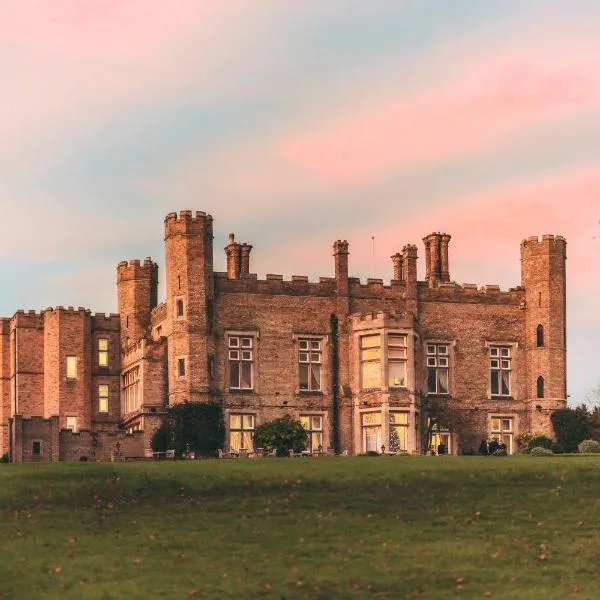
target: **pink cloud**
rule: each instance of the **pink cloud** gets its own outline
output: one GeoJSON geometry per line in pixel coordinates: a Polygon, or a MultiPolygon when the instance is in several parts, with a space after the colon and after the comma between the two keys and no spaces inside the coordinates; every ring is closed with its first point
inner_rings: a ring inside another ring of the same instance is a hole
{"type": "Polygon", "coordinates": [[[559,66],[536,58],[528,59],[526,53],[523,58],[516,56],[492,57],[465,73],[459,80],[408,98],[401,97],[377,102],[369,108],[331,123],[322,123],[318,133],[297,136],[280,141],[280,151],[291,163],[308,176],[344,183],[355,183],[380,178],[389,172],[421,163],[441,160],[488,147],[511,135],[518,135],[532,126],[590,107],[600,107],[599,85],[597,81],[598,61],[582,60],[559,66]]]}

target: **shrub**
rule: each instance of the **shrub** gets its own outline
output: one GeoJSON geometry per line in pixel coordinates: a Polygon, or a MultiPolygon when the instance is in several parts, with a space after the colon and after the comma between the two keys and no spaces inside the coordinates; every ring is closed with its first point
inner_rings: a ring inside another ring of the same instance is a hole
{"type": "Polygon", "coordinates": [[[544,447],[533,447],[530,452],[531,456],[552,456],[553,452],[549,449],[544,447]]]}
{"type": "Polygon", "coordinates": [[[494,451],[493,456],[507,456],[507,450],[505,449],[496,449],[498,450],[494,451]]]}
{"type": "Polygon", "coordinates": [[[306,449],[308,441],[308,433],[304,428],[300,422],[288,415],[258,426],[255,430],[254,437],[254,446],[264,448],[266,452],[275,449],[278,456],[287,456],[292,448],[296,454],[306,449]]]}
{"type": "Polygon", "coordinates": [[[546,436],[542,435],[538,435],[531,438],[528,443],[528,449],[530,452],[532,448],[539,447],[545,448],[551,450],[553,445],[555,444],[554,440],[546,436]]]}
{"type": "Polygon", "coordinates": [[[154,434],[151,443],[152,449],[157,452],[172,449],[177,453],[193,452],[201,456],[215,456],[218,449],[223,447],[225,436],[225,427],[222,408],[218,403],[185,402],[181,404],[174,405],[169,408],[163,423],[154,434]]]}
{"type": "Polygon", "coordinates": [[[590,439],[588,439],[583,441],[578,445],[578,449],[579,453],[600,453],[600,442],[590,439]]]}
{"type": "Polygon", "coordinates": [[[558,410],[552,413],[551,417],[551,421],[556,435],[557,441],[564,450],[569,453],[577,452],[578,446],[582,441],[589,438],[590,426],[587,415],[583,412],[567,408],[558,410]]]}
{"type": "Polygon", "coordinates": [[[9,453],[4,453],[0,458],[0,463],[5,463],[5,464],[9,463],[9,453]]]}
{"type": "Polygon", "coordinates": [[[525,432],[518,435],[516,439],[520,453],[529,453],[530,449],[529,443],[533,437],[533,435],[527,432],[525,432]]]}

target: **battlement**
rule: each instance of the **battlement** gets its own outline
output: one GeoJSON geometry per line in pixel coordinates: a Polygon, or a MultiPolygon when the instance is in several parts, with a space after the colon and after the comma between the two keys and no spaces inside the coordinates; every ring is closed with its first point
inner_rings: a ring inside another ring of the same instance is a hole
{"type": "Polygon", "coordinates": [[[212,233],[212,224],[213,220],[212,216],[202,211],[183,210],[178,213],[174,212],[168,213],[164,220],[165,228],[165,237],[183,234],[199,234],[212,233]]]}
{"type": "Polygon", "coordinates": [[[109,314],[105,313],[93,313],[92,316],[92,329],[95,331],[105,331],[109,330],[118,332],[120,329],[120,315],[112,313],[109,314]]]}
{"type": "Polygon", "coordinates": [[[154,308],[151,312],[151,323],[153,326],[164,321],[167,316],[167,306],[166,302],[164,302],[154,308]]]}
{"type": "Polygon", "coordinates": [[[524,292],[523,288],[519,287],[512,288],[507,291],[501,290],[500,286],[495,284],[489,284],[479,287],[477,284],[467,283],[461,285],[454,282],[441,282],[435,287],[430,287],[427,282],[419,282],[418,286],[419,296],[419,300],[426,302],[446,302],[469,303],[492,304],[501,304],[519,306],[524,299],[524,292]]]}
{"type": "Polygon", "coordinates": [[[378,312],[356,313],[350,316],[350,320],[353,331],[367,330],[377,328],[396,328],[409,329],[414,327],[415,323],[414,315],[406,312],[388,311],[376,311],[378,312]]]}
{"type": "Polygon", "coordinates": [[[566,256],[566,247],[567,243],[565,237],[561,235],[544,234],[541,240],[536,236],[531,236],[521,242],[521,255],[522,259],[525,258],[547,254],[558,254],[566,256]]]}
{"type": "Polygon", "coordinates": [[[143,279],[156,280],[158,276],[158,264],[152,261],[151,257],[146,257],[142,264],[139,259],[134,259],[127,261],[122,261],[117,264],[117,282],[143,279]]]}

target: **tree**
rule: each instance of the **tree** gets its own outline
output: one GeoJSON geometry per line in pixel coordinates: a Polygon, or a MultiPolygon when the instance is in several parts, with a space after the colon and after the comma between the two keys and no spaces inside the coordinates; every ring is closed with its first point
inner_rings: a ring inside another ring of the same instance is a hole
{"type": "Polygon", "coordinates": [[[453,405],[449,399],[436,398],[425,395],[421,393],[421,406],[424,417],[424,434],[422,437],[422,453],[427,454],[431,446],[433,435],[435,431],[446,431],[453,433],[461,429],[464,411],[453,405]]]}
{"type": "Polygon", "coordinates": [[[558,443],[566,453],[572,453],[577,452],[578,446],[583,440],[589,438],[590,430],[590,424],[587,414],[581,410],[568,408],[555,411],[551,414],[551,420],[558,443]]]}
{"type": "Polygon", "coordinates": [[[176,453],[193,452],[202,456],[214,456],[219,448],[222,448],[225,440],[225,427],[222,408],[219,404],[214,403],[186,402],[186,403],[170,406],[162,424],[155,433],[152,439],[152,447],[154,451],[164,451],[168,449],[174,449],[176,453]]]}
{"type": "Polygon", "coordinates": [[[278,456],[287,456],[292,449],[298,453],[306,449],[308,442],[308,433],[302,425],[300,421],[294,419],[289,415],[286,416],[258,426],[255,430],[254,437],[254,446],[263,448],[268,451],[275,449],[278,456]]]}

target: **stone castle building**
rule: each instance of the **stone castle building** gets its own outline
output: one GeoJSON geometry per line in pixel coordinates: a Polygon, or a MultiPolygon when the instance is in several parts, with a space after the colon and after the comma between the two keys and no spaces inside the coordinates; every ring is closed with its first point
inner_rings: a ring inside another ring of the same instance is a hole
{"type": "Polygon", "coordinates": [[[108,458],[116,446],[127,456],[147,456],[151,436],[166,405],[189,401],[216,401],[223,405],[227,434],[225,450],[252,449],[253,430],[261,423],[289,414],[301,420],[309,431],[311,448],[354,454],[384,449],[417,453],[426,451],[428,422],[436,417],[432,446],[443,442],[453,454],[477,449],[482,438],[499,438],[514,452],[520,432],[551,434],[550,413],[566,405],[565,271],[566,241],[560,236],[531,237],[521,243],[521,285],[505,292],[494,286],[459,285],[450,279],[449,235],[434,233],[425,238],[426,280],[417,281],[417,247],[409,244],[392,257],[390,286],[377,279],[361,280],[348,276],[349,249],[346,240],[333,243],[334,275],[310,283],[307,277],[268,275],[263,281],[250,271],[251,244],[236,242],[232,233],[226,248],[227,273],[213,270],[213,217],[202,212],[181,211],[165,217],[166,301],[157,305],[158,267],[150,258],[119,263],[117,270],[118,314],[91,314],[89,310],[58,307],[36,312],[17,311],[12,318],[0,319],[0,454],[9,452],[13,461],[77,459],[81,456],[108,458]]]}

